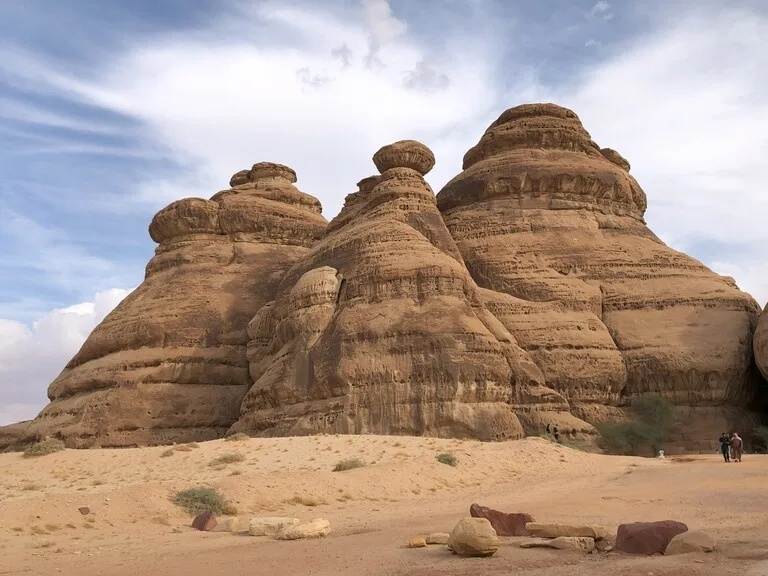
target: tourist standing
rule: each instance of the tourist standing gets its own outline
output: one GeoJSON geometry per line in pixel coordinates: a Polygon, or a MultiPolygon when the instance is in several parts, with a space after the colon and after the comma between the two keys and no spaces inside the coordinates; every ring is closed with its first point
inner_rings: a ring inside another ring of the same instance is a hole
{"type": "Polygon", "coordinates": [[[741,462],[742,458],[743,450],[743,441],[740,437],[737,432],[734,432],[730,440],[730,445],[732,453],[732,458],[737,462],[741,462]]]}
{"type": "Polygon", "coordinates": [[[727,433],[723,432],[718,440],[721,446],[721,450],[725,462],[730,462],[730,439],[727,433]]]}

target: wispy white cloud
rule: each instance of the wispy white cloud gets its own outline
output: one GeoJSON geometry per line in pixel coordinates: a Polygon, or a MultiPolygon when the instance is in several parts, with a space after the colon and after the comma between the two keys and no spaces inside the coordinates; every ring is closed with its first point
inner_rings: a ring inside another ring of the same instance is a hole
{"type": "Polygon", "coordinates": [[[80,347],[90,332],[130,291],[119,289],[110,289],[96,294],[92,300],[62,309],[56,309],[37,319],[31,326],[23,323],[0,319],[0,425],[8,424],[16,421],[33,418],[47,402],[46,392],[48,385],[60,372],[64,366],[80,347]]]}

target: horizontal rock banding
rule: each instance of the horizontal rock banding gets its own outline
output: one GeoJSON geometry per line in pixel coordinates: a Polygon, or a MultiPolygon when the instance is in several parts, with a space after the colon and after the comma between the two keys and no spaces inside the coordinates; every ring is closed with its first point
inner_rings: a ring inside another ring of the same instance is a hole
{"type": "Polygon", "coordinates": [[[145,281],[98,325],[58,378],[48,387],[51,403],[25,431],[27,438],[56,433],[72,446],[117,446],[207,440],[222,436],[239,415],[239,406],[250,384],[246,356],[247,324],[264,304],[273,299],[283,274],[326,231],[319,201],[293,187],[296,177],[292,169],[273,163],[261,163],[232,177],[233,188],[214,195],[211,200],[188,198],[177,201],[159,211],[150,224],[150,235],[159,245],[154,258],[147,265],[145,281]]]}
{"type": "Polygon", "coordinates": [[[541,303],[538,311],[517,311],[489,292],[490,307],[542,369],[549,385],[574,402],[620,404],[643,392],[656,392],[681,405],[716,405],[736,402],[753,394],[756,384],[751,374],[751,336],[758,310],[752,298],[699,262],[664,245],[644,224],[645,194],[629,172],[629,162],[614,150],[596,146],[574,112],[551,104],[518,106],[503,113],[465,157],[464,170],[438,193],[438,206],[470,272],[481,287],[525,301],[541,303]]]}

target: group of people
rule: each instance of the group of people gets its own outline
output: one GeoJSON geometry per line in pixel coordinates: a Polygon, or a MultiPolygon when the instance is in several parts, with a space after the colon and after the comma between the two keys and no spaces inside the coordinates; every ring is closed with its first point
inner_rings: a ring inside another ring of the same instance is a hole
{"type": "Polygon", "coordinates": [[[733,432],[730,436],[725,432],[721,434],[719,440],[722,454],[725,462],[735,461],[736,462],[741,462],[742,458],[744,444],[742,439],[737,432],[733,432]]]}
{"type": "Polygon", "coordinates": [[[559,442],[560,436],[558,426],[556,425],[555,424],[552,428],[550,424],[547,424],[546,428],[546,432],[549,436],[551,434],[556,442],[559,442]]]}

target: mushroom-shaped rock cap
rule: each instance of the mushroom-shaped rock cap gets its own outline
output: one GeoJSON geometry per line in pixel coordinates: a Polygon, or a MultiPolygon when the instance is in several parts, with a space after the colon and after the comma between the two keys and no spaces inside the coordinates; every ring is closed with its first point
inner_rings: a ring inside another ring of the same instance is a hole
{"type": "Polygon", "coordinates": [[[603,156],[608,160],[628,172],[630,171],[630,163],[619,153],[615,150],[610,148],[602,148],[600,151],[603,156]]]}
{"type": "Polygon", "coordinates": [[[435,157],[431,150],[423,144],[414,140],[402,140],[380,148],[374,155],[372,160],[381,174],[392,168],[409,168],[419,172],[422,176],[427,174],[434,166],[435,162],[435,157]]]}
{"type": "Polygon", "coordinates": [[[261,162],[253,165],[250,170],[243,170],[239,171],[232,176],[229,183],[233,187],[255,182],[261,180],[272,178],[284,179],[294,184],[297,180],[296,172],[287,166],[280,164],[268,162],[261,162]]]}
{"type": "Polygon", "coordinates": [[[253,165],[251,171],[251,182],[269,178],[280,178],[285,179],[292,183],[296,183],[297,179],[295,171],[289,167],[281,164],[266,162],[261,162],[253,165]]]}

